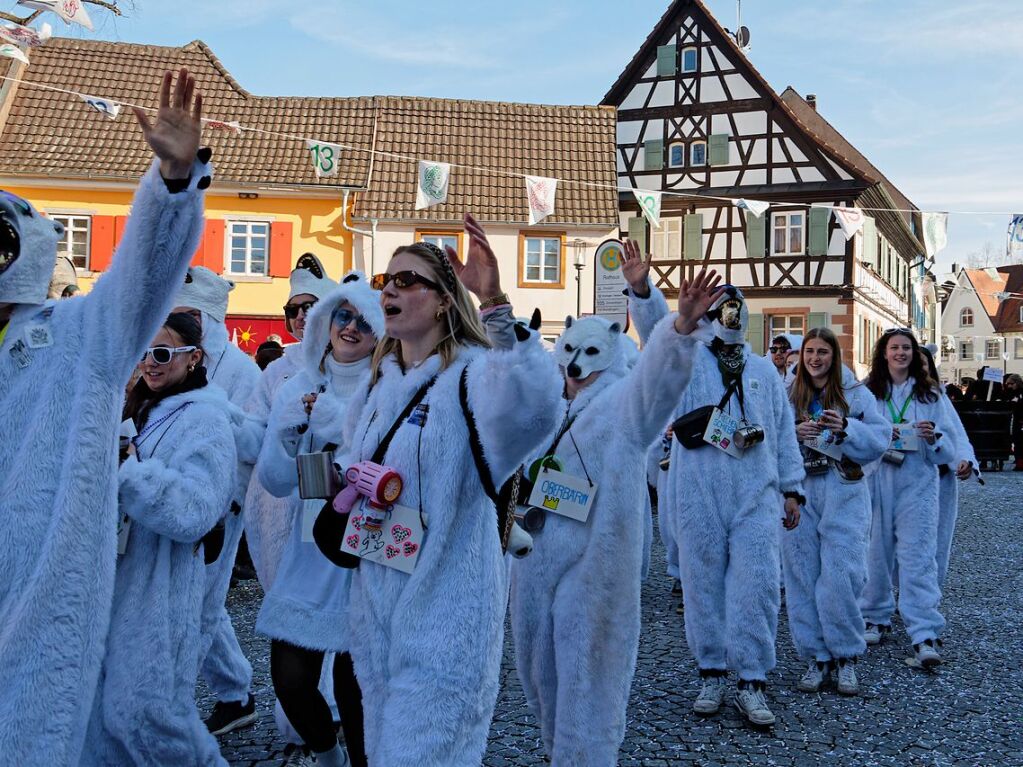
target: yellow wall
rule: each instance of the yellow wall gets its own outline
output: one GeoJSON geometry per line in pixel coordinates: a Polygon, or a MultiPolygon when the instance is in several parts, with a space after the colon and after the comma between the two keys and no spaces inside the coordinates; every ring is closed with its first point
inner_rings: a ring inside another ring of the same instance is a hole
{"type": "MultiPolygon", "coordinates": [[[[206,216],[211,219],[247,218],[293,223],[292,265],[303,252],[313,252],[320,258],[332,278],[337,279],[352,266],[352,234],[342,228],[340,193],[337,200],[299,197],[242,199],[236,196],[219,196],[212,194],[206,198],[206,216]]],[[[128,214],[132,192],[40,187],[6,186],[7,190],[30,201],[43,212],[115,216],[128,214]]],[[[225,272],[224,276],[237,282],[230,296],[228,314],[282,316],[281,308],[288,297],[288,278],[258,278],[230,275],[225,272]]],[[[98,275],[89,272],[79,275],[80,287],[87,292],[98,275]]],[[[225,244],[225,260],[229,251],[225,244]]]]}

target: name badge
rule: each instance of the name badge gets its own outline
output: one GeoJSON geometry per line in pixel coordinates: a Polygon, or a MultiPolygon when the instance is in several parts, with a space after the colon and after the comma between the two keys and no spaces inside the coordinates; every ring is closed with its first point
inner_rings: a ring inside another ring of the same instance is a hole
{"type": "Polygon", "coordinates": [[[341,551],[411,575],[414,570],[422,547],[425,534],[418,511],[404,506],[393,505],[383,509],[375,508],[364,498],[358,512],[351,514],[343,536],[341,551]]]}
{"type": "Polygon", "coordinates": [[[816,437],[812,439],[804,441],[805,445],[813,450],[836,460],[841,460],[843,455],[841,448],[835,441],[836,439],[835,434],[831,430],[825,429],[816,437]]]}
{"type": "Polygon", "coordinates": [[[915,452],[919,450],[919,438],[912,424],[899,424],[893,426],[894,434],[890,447],[890,449],[898,450],[904,452],[915,452]]]}
{"type": "Polygon", "coordinates": [[[733,435],[739,427],[738,419],[719,409],[715,408],[705,431],[703,439],[707,443],[721,450],[731,457],[742,458],[742,451],[733,443],[733,435]]]}
{"type": "Polygon", "coordinates": [[[584,479],[549,468],[543,468],[538,475],[529,499],[529,506],[536,507],[582,522],[587,521],[597,490],[597,486],[584,479]]]}
{"type": "Polygon", "coordinates": [[[53,339],[49,323],[38,323],[27,326],[26,335],[28,346],[32,349],[36,349],[45,348],[53,345],[53,339]]]}
{"type": "Polygon", "coordinates": [[[119,513],[117,533],[117,553],[120,557],[125,554],[127,546],[132,520],[128,515],[119,513]]]}

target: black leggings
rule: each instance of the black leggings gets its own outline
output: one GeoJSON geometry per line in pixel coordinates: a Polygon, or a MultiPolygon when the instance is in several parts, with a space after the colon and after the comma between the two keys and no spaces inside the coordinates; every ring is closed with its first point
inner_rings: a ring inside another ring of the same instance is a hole
{"type": "MultiPolygon", "coordinates": [[[[318,688],[325,652],[305,649],[275,639],[271,643],[270,669],[275,692],[286,716],[311,751],[322,753],[331,749],[338,743],[329,706],[318,688]]],[[[353,767],[366,767],[363,724],[362,697],[349,652],[335,655],[333,670],[334,693],[337,704],[346,746],[353,767]]]]}

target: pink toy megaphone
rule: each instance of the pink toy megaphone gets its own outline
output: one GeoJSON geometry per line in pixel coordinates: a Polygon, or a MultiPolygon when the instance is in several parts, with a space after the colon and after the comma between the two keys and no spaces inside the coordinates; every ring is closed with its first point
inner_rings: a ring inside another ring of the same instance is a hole
{"type": "Polygon", "coordinates": [[[362,461],[348,468],[345,473],[346,487],[334,498],[333,507],[338,514],[350,513],[360,496],[367,498],[371,506],[378,509],[383,509],[395,502],[402,492],[403,482],[397,471],[390,467],[382,466],[371,461],[362,461]]]}

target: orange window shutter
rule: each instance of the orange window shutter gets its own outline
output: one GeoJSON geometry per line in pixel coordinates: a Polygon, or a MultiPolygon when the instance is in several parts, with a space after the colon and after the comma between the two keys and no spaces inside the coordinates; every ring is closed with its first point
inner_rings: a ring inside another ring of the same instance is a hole
{"type": "Polygon", "coordinates": [[[124,233],[128,218],[128,216],[121,215],[114,217],[114,247],[116,248],[120,243],[124,233]]]}
{"type": "Polygon", "coordinates": [[[288,277],[292,269],[293,224],[289,222],[272,222],[271,227],[271,235],[269,265],[269,277],[288,277]]]}
{"type": "Polygon", "coordinates": [[[110,265],[115,245],[115,216],[92,216],[91,221],[89,270],[97,272],[106,270],[110,265]]]}
{"type": "Polygon", "coordinates": [[[225,225],[223,220],[207,219],[201,248],[204,254],[203,265],[218,274],[224,273],[224,265],[225,225]]]}

